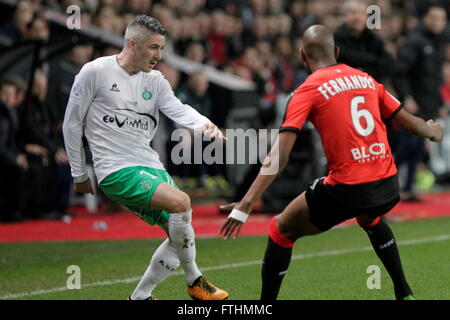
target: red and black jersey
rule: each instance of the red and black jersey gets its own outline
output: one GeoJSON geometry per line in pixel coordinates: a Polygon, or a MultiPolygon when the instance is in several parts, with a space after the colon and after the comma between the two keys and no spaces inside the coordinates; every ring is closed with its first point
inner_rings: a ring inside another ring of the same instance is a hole
{"type": "Polygon", "coordinates": [[[400,102],[385,90],[384,86],[376,81],[368,74],[343,64],[337,64],[320,69],[311,74],[302,85],[297,88],[289,102],[280,131],[287,130],[299,131],[306,120],[311,121],[320,135],[328,163],[329,172],[323,183],[327,184],[359,184],[376,181],[395,175],[397,171],[388,142],[386,129],[383,119],[391,119],[400,109],[400,102]]]}

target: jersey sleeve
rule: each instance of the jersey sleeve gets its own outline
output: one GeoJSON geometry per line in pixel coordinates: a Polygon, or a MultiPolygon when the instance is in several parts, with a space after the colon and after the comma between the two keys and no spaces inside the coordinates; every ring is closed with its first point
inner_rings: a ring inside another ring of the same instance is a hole
{"type": "Polygon", "coordinates": [[[159,110],[172,120],[182,126],[188,128],[195,130],[201,129],[205,124],[211,122],[208,118],[202,115],[196,110],[190,106],[181,102],[175,95],[168,81],[161,75],[158,98],[157,103],[159,110]]]}
{"type": "Polygon", "coordinates": [[[288,102],[288,104],[283,122],[280,128],[280,131],[290,131],[299,132],[307,119],[309,115],[312,108],[313,102],[313,98],[310,91],[306,88],[300,87],[291,97],[288,102]]]}
{"type": "Polygon", "coordinates": [[[387,120],[391,120],[400,110],[401,109],[401,105],[400,101],[395,98],[392,94],[387,91],[383,85],[378,83],[378,92],[380,112],[383,118],[387,120]]]}
{"type": "Polygon", "coordinates": [[[83,135],[85,118],[97,90],[97,74],[94,66],[87,64],[80,71],[76,76],[72,87],[65,114],[63,125],[63,133],[65,146],[71,168],[72,177],[76,183],[87,181],[88,176],[86,168],[86,159],[82,139],[83,135]]]}

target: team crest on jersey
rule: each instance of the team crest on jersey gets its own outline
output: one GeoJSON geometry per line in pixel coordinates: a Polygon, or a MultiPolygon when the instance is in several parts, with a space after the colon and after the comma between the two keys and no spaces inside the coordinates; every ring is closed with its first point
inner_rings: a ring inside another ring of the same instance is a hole
{"type": "Polygon", "coordinates": [[[115,81],[112,85],[112,87],[108,90],[111,91],[120,92],[120,91],[116,82],[115,81]]]}
{"type": "Polygon", "coordinates": [[[152,184],[150,182],[146,181],[142,181],[141,183],[140,181],[141,188],[146,191],[150,190],[152,186],[152,184]]]}
{"type": "Polygon", "coordinates": [[[144,91],[142,93],[142,98],[145,100],[150,100],[152,98],[152,94],[151,92],[146,89],[148,88],[144,88],[144,91]]]}

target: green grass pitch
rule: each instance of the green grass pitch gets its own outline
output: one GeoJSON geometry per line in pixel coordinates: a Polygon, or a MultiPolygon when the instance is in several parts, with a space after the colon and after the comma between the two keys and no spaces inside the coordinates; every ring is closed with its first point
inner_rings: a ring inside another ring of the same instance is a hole
{"type": "MultiPolygon", "coordinates": [[[[152,254],[162,240],[51,242],[0,244],[0,299],[108,299],[123,300],[129,296],[146,268],[152,254]],[[66,285],[69,276],[66,272],[69,265],[78,265],[81,271],[81,289],[67,290],[66,285]]],[[[394,300],[392,284],[386,271],[370,247],[370,243],[364,231],[355,226],[335,229],[320,235],[301,239],[296,243],[292,261],[281,290],[279,299],[297,300],[336,299],[351,300],[355,299],[382,300],[394,300]],[[367,268],[371,265],[378,265],[381,269],[381,288],[369,290],[367,286],[367,268]]],[[[450,217],[390,224],[396,236],[406,276],[418,299],[450,299],[450,217]]],[[[254,236],[225,241],[220,238],[212,239],[197,239],[197,261],[205,276],[215,284],[229,291],[231,299],[258,299],[261,284],[260,277],[261,261],[265,250],[266,238],[254,236]]],[[[163,300],[188,299],[184,277],[180,269],[155,289],[154,295],[163,300]]]]}

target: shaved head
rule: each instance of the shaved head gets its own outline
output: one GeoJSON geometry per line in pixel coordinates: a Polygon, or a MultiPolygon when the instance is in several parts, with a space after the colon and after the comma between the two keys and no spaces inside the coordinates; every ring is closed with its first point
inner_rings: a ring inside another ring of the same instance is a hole
{"type": "Polygon", "coordinates": [[[305,64],[306,69],[311,72],[312,72],[324,65],[336,63],[338,52],[338,50],[335,46],[334,38],[332,32],[326,27],[322,25],[313,25],[304,32],[302,40],[303,44],[301,51],[301,56],[305,64]]]}
{"type": "Polygon", "coordinates": [[[316,60],[325,59],[323,58],[333,59],[335,56],[334,50],[335,46],[333,35],[329,29],[322,25],[313,25],[307,29],[304,33],[303,38],[303,47],[308,58],[318,61],[316,60]]]}

